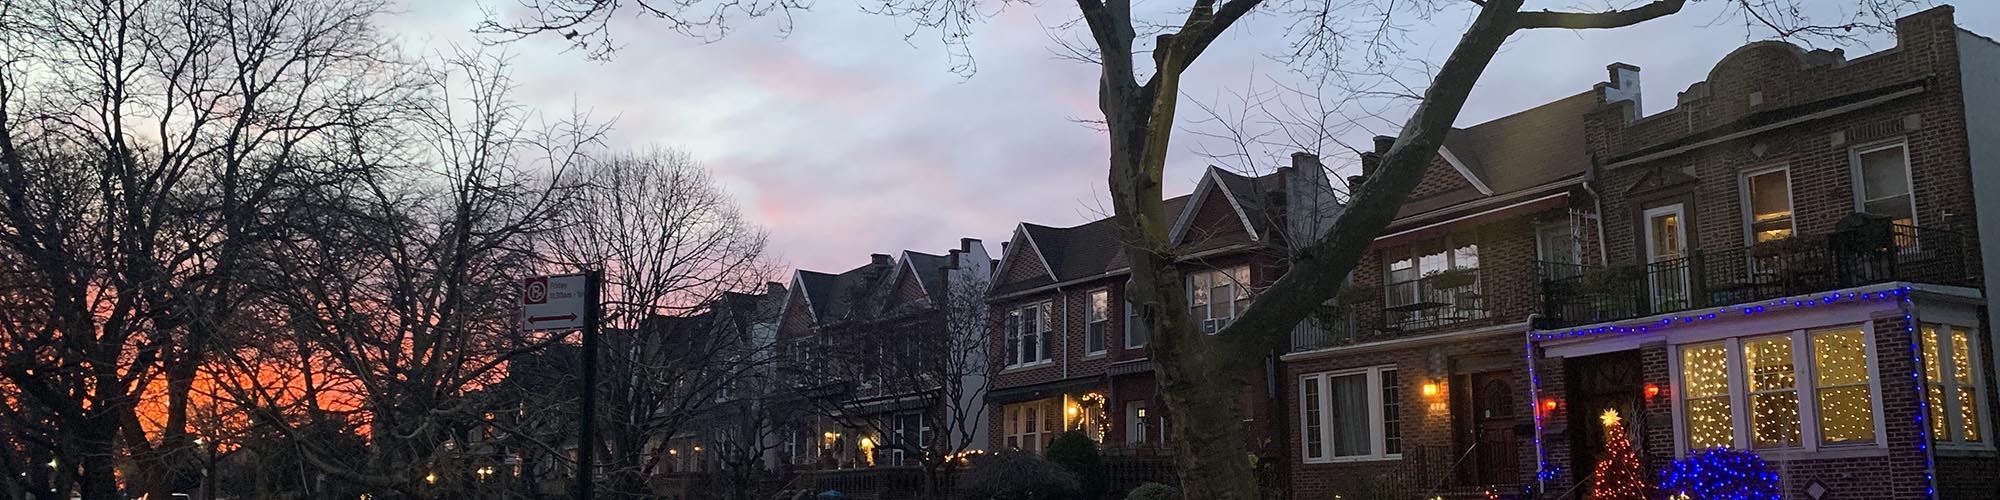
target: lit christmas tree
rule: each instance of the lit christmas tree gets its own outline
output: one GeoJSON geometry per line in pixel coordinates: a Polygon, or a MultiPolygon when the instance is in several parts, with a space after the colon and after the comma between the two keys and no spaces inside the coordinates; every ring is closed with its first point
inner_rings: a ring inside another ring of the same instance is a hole
{"type": "Polygon", "coordinates": [[[1617,410],[1607,410],[1601,416],[1606,437],[1604,456],[1596,463],[1589,500],[1646,500],[1640,464],[1636,453],[1632,448],[1617,410]]]}

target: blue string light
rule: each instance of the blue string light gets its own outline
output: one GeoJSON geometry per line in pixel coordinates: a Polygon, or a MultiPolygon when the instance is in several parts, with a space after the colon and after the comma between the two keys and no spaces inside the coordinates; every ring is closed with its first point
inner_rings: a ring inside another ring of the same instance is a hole
{"type": "Polygon", "coordinates": [[[1710,500],[1781,500],[1782,487],[1779,475],[1771,471],[1768,463],[1756,454],[1748,451],[1737,451],[1725,447],[1709,449],[1693,456],[1672,462],[1662,473],[1661,493],[1684,494],[1693,499],[1710,500]]]}
{"type": "Polygon", "coordinates": [[[1622,334],[1651,332],[1652,330],[1721,319],[1726,314],[1732,312],[1740,313],[1730,317],[1743,317],[1768,312],[1772,306],[1778,306],[1783,310],[1816,307],[1843,301],[1860,300],[1874,301],[1885,300],[1907,300],[1911,287],[1903,286],[1892,289],[1875,292],[1839,292],[1824,294],[1813,294],[1778,299],[1757,305],[1746,305],[1722,307],[1709,312],[1672,315],[1642,323],[1623,325],[1608,325],[1575,329],[1558,332],[1534,333],[1530,336],[1536,341],[1550,341],[1612,333],[1622,334]]]}

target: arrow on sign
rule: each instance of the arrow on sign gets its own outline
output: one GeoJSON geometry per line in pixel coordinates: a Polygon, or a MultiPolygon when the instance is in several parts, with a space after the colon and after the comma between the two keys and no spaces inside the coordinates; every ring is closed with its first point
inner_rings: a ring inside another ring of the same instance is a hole
{"type": "Polygon", "coordinates": [[[578,317],[573,313],[559,316],[550,316],[530,317],[529,322],[540,322],[560,320],[574,320],[578,317]]]}

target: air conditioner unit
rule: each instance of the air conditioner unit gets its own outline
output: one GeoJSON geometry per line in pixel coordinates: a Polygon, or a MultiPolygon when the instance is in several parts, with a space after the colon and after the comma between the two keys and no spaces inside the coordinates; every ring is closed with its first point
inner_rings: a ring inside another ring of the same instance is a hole
{"type": "Polygon", "coordinates": [[[1221,325],[1220,319],[1207,319],[1203,321],[1203,332],[1210,334],[1216,333],[1221,325]]]}

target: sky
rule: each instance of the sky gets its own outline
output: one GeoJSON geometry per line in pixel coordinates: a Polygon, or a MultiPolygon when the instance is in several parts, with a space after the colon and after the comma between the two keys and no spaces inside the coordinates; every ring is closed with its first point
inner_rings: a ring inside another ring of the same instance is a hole
{"type": "MultiPolygon", "coordinates": [[[[622,16],[611,25],[618,50],[603,60],[588,58],[555,34],[532,37],[498,47],[511,56],[521,102],[558,116],[576,108],[612,123],[611,144],[622,149],[673,148],[687,152],[707,166],[737,200],[745,216],[768,231],[772,256],[792,268],[839,272],[868,262],[870,254],[912,250],[942,254],[964,238],[982,239],[994,257],[1019,222],[1068,227],[1107,215],[1105,135],[1078,120],[1099,118],[1095,103],[1096,67],[1057,57],[1053,37],[1069,34],[1057,26],[1073,18],[1074,4],[1058,1],[1006,5],[976,27],[966,46],[978,68],[970,77],[952,72],[953,61],[933,32],[913,31],[909,21],[862,13],[853,4],[832,0],[793,16],[789,34],[772,18],[741,20],[727,37],[706,41],[669,33],[654,22],[622,16]]],[[[1537,30],[1517,35],[1502,49],[1474,92],[1457,124],[1470,126],[1580,92],[1606,79],[1605,65],[1619,61],[1643,68],[1643,102],[1648,114],[1670,108],[1678,92],[1703,79],[1716,60],[1748,40],[1764,38],[1721,14],[1723,1],[1693,2],[1681,14],[1626,28],[1596,31],[1537,30]]],[[[1249,16],[1210,48],[1184,78],[1187,99],[1228,107],[1247,86],[1297,85],[1304,77],[1271,56],[1285,52],[1287,19],[1268,13],[1249,16]]],[[[471,30],[492,11],[507,16],[514,0],[410,1],[385,20],[384,29],[415,52],[435,54],[481,44],[471,30]]],[[[1458,7],[1422,19],[1409,17],[1399,60],[1437,64],[1451,48],[1472,12],[1458,7]]],[[[1193,123],[1194,108],[1184,103],[1166,174],[1168,195],[1187,193],[1209,163],[1193,131],[1215,131],[1213,124],[1193,123]]],[[[1990,37],[2000,36],[2000,1],[1958,0],[1956,16],[1960,26],[1990,37]]],[[[1380,119],[1344,130],[1340,136],[1355,144],[1396,127],[1380,119]]],[[[1894,46],[1889,36],[1871,36],[1842,47],[1850,58],[1894,46]]],[[[1810,0],[1818,8],[1841,2],[1810,0]]]]}

